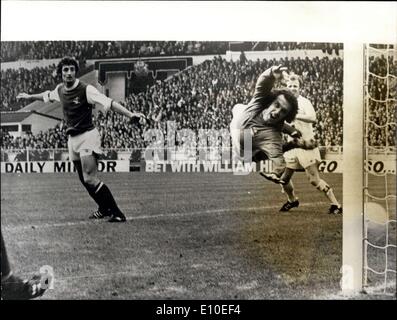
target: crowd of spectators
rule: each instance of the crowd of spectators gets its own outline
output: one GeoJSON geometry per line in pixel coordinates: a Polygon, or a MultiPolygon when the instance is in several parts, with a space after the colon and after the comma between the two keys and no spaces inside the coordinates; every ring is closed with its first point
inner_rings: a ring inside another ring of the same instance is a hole
{"type": "Polygon", "coordinates": [[[369,146],[377,147],[382,146],[396,146],[397,105],[396,101],[397,97],[397,62],[393,60],[392,56],[379,55],[369,57],[369,70],[370,72],[368,80],[368,120],[370,121],[368,125],[368,141],[369,146]]]}
{"type": "Polygon", "coordinates": [[[203,129],[217,129],[228,128],[231,118],[231,108],[237,103],[248,103],[253,93],[256,80],[260,73],[272,65],[283,64],[296,74],[303,74],[305,79],[302,94],[312,101],[317,112],[318,121],[316,125],[320,146],[342,145],[342,86],[343,64],[340,58],[305,59],[295,58],[249,61],[245,63],[229,62],[219,57],[191,68],[177,75],[167,82],[163,82],[152,87],[146,93],[139,96],[130,96],[127,100],[127,105],[138,107],[140,111],[148,113],[150,117],[163,121],[177,121],[177,129],[186,128],[194,130],[203,129]]]}
{"type": "Polygon", "coordinates": [[[17,41],[7,41],[1,43],[1,58],[2,62],[22,60],[35,60],[60,58],[66,55],[75,57],[79,59],[122,58],[160,56],[189,55],[216,54],[224,54],[228,49],[241,50],[269,51],[274,50],[321,50],[331,55],[334,51],[337,56],[343,47],[342,43],[299,42],[244,42],[206,41],[17,41]]]}
{"type": "Polygon", "coordinates": [[[298,42],[253,42],[233,43],[218,41],[17,41],[7,41],[1,43],[1,58],[2,62],[22,60],[35,60],[60,58],[64,56],[73,56],[79,59],[124,58],[140,57],[161,56],[188,55],[219,54],[224,54],[228,49],[264,51],[279,50],[319,50],[331,54],[334,52],[338,55],[343,46],[341,43],[298,42]]]}
{"type": "Polygon", "coordinates": [[[252,49],[256,51],[283,50],[281,51],[292,50],[322,50],[324,53],[333,54],[334,51],[336,55],[339,55],[339,51],[343,49],[343,43],[331,43],[309,42],[257,42],[253,44],[252,49]]]}
{"type": "Polygon", "coordinates": [[[0,129],[1,139],[1,147],[8,149],[27,149],[25,148],[34,149],[50,149],[67,148],[67,140],[66,131],[63,122],[54,127],[44,132],[40,132],[35,135],[30,132],[27,133],[21,137],[14,137],[7,132],[0,129]]]}
{"type": "MultiPolygon", "coordinates": [[[[8,41],[1,43],[1,62],[31,59],[37,60],[59,58],[66,56],[72,56],[79,60],[81,66],[85,65],[87,59],[144,57],[207,54],[224,54],[232,45],[231,43],[215,41],[210,42],[188,41],[20,41],[16,42],[8,41]]],[[[55,66],[36,68],[30,71],[23,68],[16,70],[7,69],[1,71],[1,104],[0,111],[8,111],[17,110],[26,105],[26,101],[17,101],[15,97],[19,91],[34,92],[38,90],[50,88],[56,81],[53,72],[55,66]]],[[[250,45],[250,50],[283,50],[306,49],[321,49],[325,52],[341,49],[342,44],[303,42],[253,42],[244,44],[250,45]]]]}
{"type": "MultiPolygon", "coordinates": [[[[303,85],[301,94],[312,102],[317,114],[315,129],[319,145],[324,146],[341,146],[343,141],[343,60],[339,57],[294,58],[266,59],[253,61],[245,59],[231,62],[219,56],[188,68],[165,81],[159,81],[142,92],[128,95],[123,103],[128,109],[143,112],[151,119],[150,125],[139,126],[129,124],[123,116],[111,112],[105,115],[98,113],[93,120],[102,137],[103,147],[107,149],[127,149],[147,147],[148,143],[144,138],[143,133],[146,129],[153,128],[160,129],[165,137],[167,133],[167,121],[175,121],[177,130],[183,128],[195,131],[202,129],[227,129],[231,119],[231,109],[237,103],[248,103],[253,93],[256,80],[260,73],[272,65],[284,64],[291,72],[302,75],[303,85]]],[[[124,42],[72,41],[68,42],[2,42],[2,58],[9,59],[36,59],[59,57],[65,54],[88,59],[106,57],[139,56],[213,53],[227,49],[228,42],[124,42]]],[[[397,65],[392,56],[377,54],[369,57],[368,110],[368,145],[375,146],[396,146],[396,89],[397,65]]],[[[54,74],[55,65],[43,68],[8,70],[1,71],[1,112],[23,107],[22,103],[14,98],[21,91],[32,93],[53,89],[58,81],[54,74]]],[[[57,126],[39,134],[28,133],[21,137],[13,138],[9,133],[0,131],[1,149],[67,149],[67,140],[63,121],[57,126]]],[[[289,43],[269,42],[263,50],[282,50],[305,49],[337,50],[342,49],[340,43],[330,47],[319,43],[289,43]]],[[[256,43],[256,49],[261,47],[262,43],[256,43]]],[[[27,157],[21,152],[21,160],[27,157]]]]}
{"type": "Polygon", "coordinates": [[[28,101],[16,99],[17,94],[21,92],[34,93],[41,92],[49,89],[53,89],[57,83],[57,80],[54,73],[56,66],[52,65],[48,67],[37,67],[30,70],[23,68],[15,69],[17,70],[11,69],[1,70],[1,87],[0,91],[1,95],[1,106],[0,111],[13,111],[20,109],[31,102],[28,101]]]}
{"type": "Polygon", "coordinates": [[[369,106],[368,111],[369,113],[368,118],[370,122],[368,124],[368,145],[374,147],[383,147],[396,146],[396,126],[397,120],[396,107],[395,103],[391,102],[383,103],[369,100],[369,106]]]}
{"type": "MultiPolygon", "coordinates": [[[[107,149],[123,149],[142,148],[148,145],[143,136],[145,130],[151,128],[160,129],[165,137],[167,132],[167,121],[174,121],[177,129],[190,129],[197,133],[198,129],[227,129],[231,120],[231,109],[237,103],[248,103],[253,93],[257,77],[270,66],[281,64],[287,66],[289,71],[303,76],[303,85],[301,94],[309,99],[313,104],[317,114],[317,121],[315,128],[319,145],[324,146],[341,146],[343,141],[343,113],[342,109],[343,85],[343,61],[340,57],[308,58],[290,58],[237,61],[231,62],[219,56],[182,71],[166,81],[158,81],[144,92],[129,95],[123,103],[128,109],[143,112],[151,119],[150,124],[142,126],[129,124],[123,116],[111,112],[105,115],[98,113],[94,121],[102,137],[103,147],[107,149]]],[[[392,58],[380,56],[370,58],[369,70],[371,74],[368,88],[369,98],[369,128],[368,141],[370,146],[395,146],[396,103],[391,98],[397,95],[390,84],[397,75],[397,65],[392,58]]],[[[7,149],[40,148],[38,149],[68,148],[63,122],[57,126],[47,131],[34,135],[30,133],[21,138],[14,138],[5,132],[1,132],[1,148],[7,149]]]]}
{"type": "Polygon", "coordinates": [[[334,53],[338,56],[343,48],[343,43],[330,43],[308,42],[230,42],[229,45],[230,50],[235,51],[280,51],[303,50],[320,50],[324,53],[331,55],[334,53]]]}
{"type": "MultiPolygon", "coordinates": [[[[301,94],[311,100],[317,112],[318,121],[316,127],[320,146],[342,145],[342,86],[343,64],[341,58],[323,58],[307,59],[294,58],[248,61],[241,63],[240,61],[230,62],[219,56],[211,60],[207,60],[200,64],[190,67],[166,81],[158,81],[144,92],[129,95],[124,103],[128,109],[144,112],[151,120],[151,128],[160,129],[166,135],[166,121],[175,121],[177,130],[183,128],[195,131],[199,129],[219,129],[228,128],[231,118],[231,109],[237,103],[248,103],[253,93],[256,80],[260,73],[272,65],[282,64],[288,67],[290,71],[304,76],[304,84],[301,94]]],[[[104,148],[141,148],[147,145],[141,133],[150,126],[139,127],[129,125],[121,115],[114,113],[110,113],[106,115],[98,114],[94,121],[101,134],[104,148]]],[[[48,131],[34,136],[30,134],[23,138],[11,139],[2,137],[2,148],[18,148],[39,146],[43,148],[63,148],[67,147],[62,125],[48,131]]]]}
{"type": "Polygon", "coordinates": [[[219,54],[224,54],[228,48],[228,42],[220,42],[214,41],[210,42],[194,41],[21,41],[17,42],[1,42],[1,56],[2,62],[21,60],[51,59],[60,58],[64,56],[73,56],[79,59],[122,58],[161,56],[188,55],[219,54]]]}

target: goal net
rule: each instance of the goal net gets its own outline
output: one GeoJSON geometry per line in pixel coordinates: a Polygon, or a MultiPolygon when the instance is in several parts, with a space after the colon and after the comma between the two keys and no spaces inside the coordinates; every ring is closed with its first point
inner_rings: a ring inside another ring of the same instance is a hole
{"type": "Polygon", "coordinates": [[[374,294],[395,294],[396,290],[396,161],[396,127],[397,105],[397,50],[396,45],[366,45],[364,49],[364,58],[365,70],[364,79],[365,83],[364,90],[364,159],[365,163],[364,170],[364,185],[363,194],[364,198],[363,269],[363,288],[366,292],[374,294]]]}
{"type": "Polygon", "coordinates": [[[344,103],[343,176],[343,254],[341,287],[344,294],[363,292],[374,294],[394,295],[396,291],[396,115],[397,109],[396,104],[397,50],[396,45],[365,45],[347,42],[344,46],[344,103]]]}

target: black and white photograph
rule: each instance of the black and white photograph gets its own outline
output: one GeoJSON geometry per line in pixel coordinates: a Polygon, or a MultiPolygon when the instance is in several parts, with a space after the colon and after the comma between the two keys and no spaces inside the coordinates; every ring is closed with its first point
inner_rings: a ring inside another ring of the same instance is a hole
{"type": "Polygon", "coordinates": [[[242,311],[237,301],[286,300],[396,300],[396,207],[397,7],[395,2],[303,2],[199,1],[2,1],[1,47],[1,300],[146,300],[165,301],[152,310],[152,315],[193,318],[193,314],[239,316],[242,311]],[[200,306],[177,307],[180,300],[224,301],[200,306]]]}

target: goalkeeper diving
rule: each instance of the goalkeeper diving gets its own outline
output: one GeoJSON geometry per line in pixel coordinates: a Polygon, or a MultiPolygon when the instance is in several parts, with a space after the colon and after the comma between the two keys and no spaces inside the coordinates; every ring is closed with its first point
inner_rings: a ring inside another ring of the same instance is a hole
{"type": "Polygon", "coordinates": [[[294,148],[312,149],[316,146],[314,141],[307,141],[303,140],[300,131],[289,125],[296,117],[298,110],[298,103],[297,99],[289,90],[273,88],[277,80],[286,81],[288,78],[287,68],[279,66],[273,66],[262,73],[259,77],[256,83],[254,95],[248,105],[238,104],[234,106],[232,111],[233,117],[230,126],[234,155],[235,159],[247,161],[259,161],[268,159],[272,161],[273,165],[273,172],[270,173],[260,172],[263,177],[276,183],[283,184],[288,184],[288,177],[283,175],[286,165],[283,153],[294,148]],[[287,143],[283,143],[283,133],[290,135],[293,139],[287,143]],[[245,148],[245,141],[251,140],[252,145],[251,150],[245,148]]]}

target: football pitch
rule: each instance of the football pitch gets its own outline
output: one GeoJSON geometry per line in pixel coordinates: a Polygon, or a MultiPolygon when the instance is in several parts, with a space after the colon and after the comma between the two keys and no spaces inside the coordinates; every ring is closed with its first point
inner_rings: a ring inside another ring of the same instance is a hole
{"type": "MultiPolygon", "coordinates": [[[[340,291],[340,268],[342,264],[342,216],[327,215],[329,204],[324,195],[311,186],[303,173],[297,173],[293,179],[301,205],[287,213],[277,212],[286,199],[280,187],[253,173],[248,176],[238,176],[222,173],[153,173],[131,172],[99,175],[112,191],[120,207],[127,217],[127,223],[112,224],[102,220],[89,220],[88,215],[97,207],[74,174],[1,174],[1,210],[2,230],[8,252],[16,273],[27,276],[46,264],[54,269],[54,290],[49,290],[42,299],[311,299],[336,294],[340,291]]],[[[338,199],[342,199],[342,174],[322,174],[333,188],[338,199]]]]}

